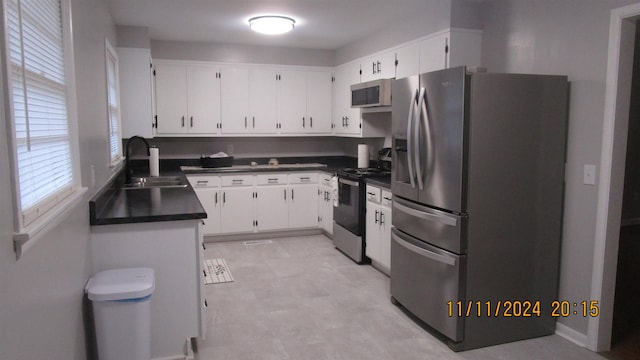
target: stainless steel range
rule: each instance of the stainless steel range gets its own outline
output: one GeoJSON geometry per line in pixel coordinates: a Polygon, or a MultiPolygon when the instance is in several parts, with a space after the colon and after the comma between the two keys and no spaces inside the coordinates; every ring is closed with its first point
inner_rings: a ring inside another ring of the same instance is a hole
{"type": "Polygon", "coordinates": [[[337,171],[338,181],[338,206],[334,208],[334,216],[333,239],[334,245],[342,252],[359,264],[371,261],[365,255],[366,240],[365,227],[365,207],[366,199],[365,190],[366,186],[365,179],[369,177],[384,176],[388,176],[391,172],[376,168],[346,168],[337,171]]]}

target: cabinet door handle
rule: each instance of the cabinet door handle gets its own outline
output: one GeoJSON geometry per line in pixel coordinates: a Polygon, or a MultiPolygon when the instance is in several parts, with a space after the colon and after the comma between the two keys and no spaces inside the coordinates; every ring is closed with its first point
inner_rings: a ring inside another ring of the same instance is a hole
{"type": "Polygon", "coordinates": [[[380,213],[380,225],[383,225],[384,223],[384,215],[381,211],[380,213]]]}
{"type": "Polygon", "coordinates": [[[294,189],[291,189],[292,194],[291,197],[292,202],[294,199],[294,189]]]}
{"type": "Polygon", "coordinates": [[[286,189],[282,190],[284,191],[284,200],[286,201],[287,198],[286,194],[287,195],[286,189]]]}
{"type": "Polygon", "coordinates": [[[244,118],[245,128],[247,128],[247,117],[245,116],[244,118]]]}
{"type": "Polygon", "coordinates": [[[256,116],[252,117],[252,123],[254,129],[255,127],[255,117],[256,116]]]}
{"type": "Polygon", "coordinates": [[[185,118],[186,117],[182,116],[181,121],[181,127],[185,128],[184,127],[185,125],[185,118]]]}
{"type": "Polygon", "coordinates": [[[374,223],[377,224],[378,222],[378,213],[379,213],[377,209],[375,212],[374,223]]]}
{"type": "Polygon", "coordinates": [[[232,182],[232,184],[241,184],[243,183],[243,179],[233,179],[232,182]]]}
{"type": "Polygon", "coordinates": [[[380,73],[381,71],[381,64],[379,60],[377,63],[377,73],[380,73]]]}
{"type": "Polygon", "coordinates": [[[269,178],[268,181],[268,183],[278,183],[278,178],[269,178]]]}
{"type": "Polygon", "coordinates": [[[372,64],[372,74],[375,74],[376,72],[376,64],[374,61],[372,64]]]}
{"type": "Polygon", "coordinates": [[[208,184],[209,181],[207,180],[198,180],[197,183],[198,185],[202,184],[203,185],[208,184]]]}
{"type": "Polygon", "coordinates": [[[226,203],[226,192],[223,192],[223,204],[226,203]]]}
{"type": "Polygon", "coordinates": [[[305,117],[303,117],[302,120],[303,128],[305,128],[305,117]]]}
{"type": "Polygon", "coordinates": [[[314,127],[313,126],[312,123],[313,125],[312,121],[312,117],[310,117],[310,128],[314,127]]]}
{"type": "Polygon", "coordinates": [[[203,270],[203,273],[204,277],[207,277],[206,270],[203,270]]]}
{"type": "Polygon", "coordinates": [[[194,127],[193,126],[193,116],[191,116],[190,119],[190,128],[194,127]]]}
{"type": "Polygon", "coordinates": [[[203,250],[206,250],[206,247],[204,242],[202,243],[201,243],[203,250]]]}
{"type": "Polygon", "coordinates": [[[218,202],[218,192],[216,192],[215,195],[215,203],[217,206],[218,202]]]}

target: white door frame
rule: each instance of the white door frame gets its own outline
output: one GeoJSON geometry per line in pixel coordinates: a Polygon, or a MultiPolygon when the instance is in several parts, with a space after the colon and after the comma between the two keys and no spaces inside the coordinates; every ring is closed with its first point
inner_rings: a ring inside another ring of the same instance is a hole
{"type": "Polygon", "coordinates": [[[633,40],[635,36],[635,21],[640,15],[640,3],[611,10],[604,115],[601,160],[600,184],[598,195],[595,241],[591,293],[591,300],[599,300],[600,316],[588,318],[587,347],[593,351],[606,351],[610,348],[612,325],[621,214],[628,125],[630,85],[633,66],[633,40]]]}

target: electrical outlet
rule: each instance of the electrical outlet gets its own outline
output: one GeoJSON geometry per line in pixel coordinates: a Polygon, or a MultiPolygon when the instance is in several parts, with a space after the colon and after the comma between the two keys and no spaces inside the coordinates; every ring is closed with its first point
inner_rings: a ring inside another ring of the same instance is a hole
{"type": "Polygon", "coordinates": [[[587,185],[595,185],[596,181],[596,166],[587,164],[584,166],[583,183],[587,185]]]}

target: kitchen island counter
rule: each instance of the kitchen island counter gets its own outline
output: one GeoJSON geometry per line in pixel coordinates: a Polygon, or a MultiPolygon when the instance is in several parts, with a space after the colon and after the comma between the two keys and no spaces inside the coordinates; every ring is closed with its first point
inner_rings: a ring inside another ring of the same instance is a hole
{"type": "Polygon", "coordinates": [[[132,189],[126,189],[122,188],[123,179],[121,174],[90,200],[90,225],[104,225],[151,222],[197,219],[205,219],[207,215],[191,186],[182,173],[163,174],[164,175],[179,175],[187,186],[183,187],[132,189]]]}

